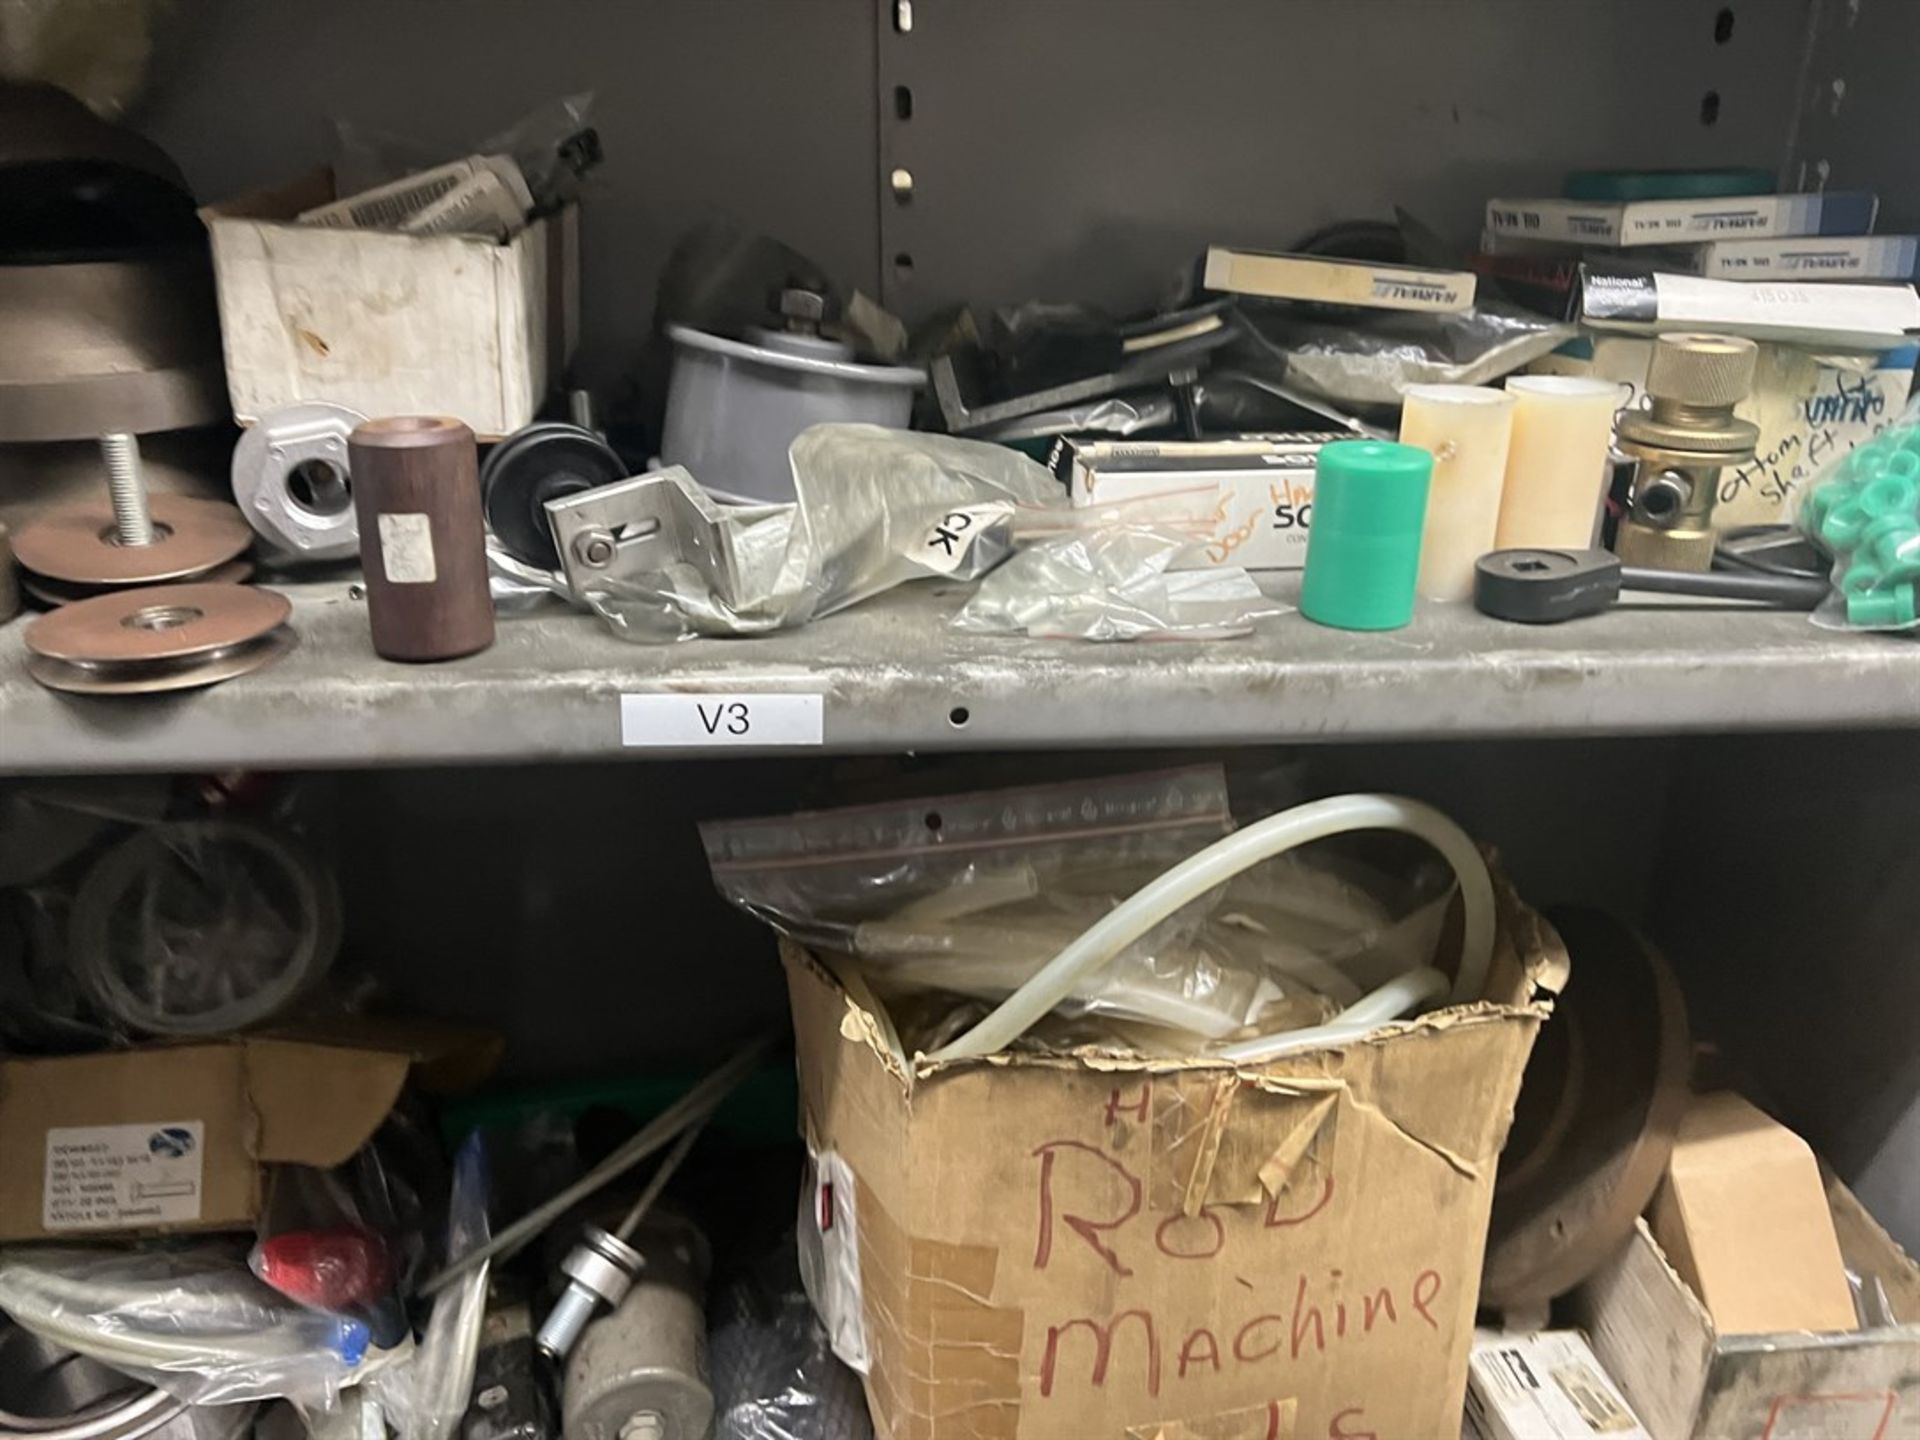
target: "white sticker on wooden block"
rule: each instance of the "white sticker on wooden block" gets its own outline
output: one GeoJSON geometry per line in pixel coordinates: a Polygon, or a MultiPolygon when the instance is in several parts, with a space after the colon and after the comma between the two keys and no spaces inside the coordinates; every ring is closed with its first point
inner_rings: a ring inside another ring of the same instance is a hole
{"type": "Polygon", "coordinates": [[[42,1225],[47,1231],[82,1230],[177,1224],[197,1221],[202,1214],[203,1123],[197,1120],[101,1126],[50,1128],[46,1135],[42,1225]]]}
{"type": "Polygon", "coordinates": [[[378,526],[383,567],[387,582],[395,584],[433,583],[438,577],[429,516],[424,513],[393,512],[378,515],[378,526]]]}
{"type": "Polygon", "coordinates": [[[691,748],[725,746],[820,746],[824,740],[824,697],[818,694],[628,695],[621,695],[621,730],[623,746],[648,748],[691,748]]]}

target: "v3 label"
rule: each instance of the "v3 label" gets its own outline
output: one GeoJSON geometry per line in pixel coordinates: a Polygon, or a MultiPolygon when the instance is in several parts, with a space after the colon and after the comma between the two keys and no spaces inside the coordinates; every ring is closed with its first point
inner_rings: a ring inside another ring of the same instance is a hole
{"type": "Polygon", "coordinates": [[[715,747],[818,746],[824,743],[824,696],[817,694],[657,694],[620,696],[622,745],[640,748],[704,748],[715,747]]]}

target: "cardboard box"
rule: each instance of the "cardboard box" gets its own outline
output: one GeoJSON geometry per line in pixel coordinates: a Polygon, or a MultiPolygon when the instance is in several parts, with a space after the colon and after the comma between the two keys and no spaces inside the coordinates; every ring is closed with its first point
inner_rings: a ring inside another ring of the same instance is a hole
{"type": "Polygon", "coordinates": [[[1078,509],[1123,504],[1129,515],[1188,527],[1199,521],[1210,532],[1197,548],[1206,564],[1260,570],[1298,570],[1304,567],[1311,516],[1318,451],[1324,443],[1350,436],[1304,433],[1197,442],[1097,442],[1067,445],[1057,470],[1068,485],[1071,501],[1078,509]]]}
{"type": "Polygon", "coordinates": [[[1654,1440],[1891,1440],[1920,1433],[1920,1270],[1879,1227],[1844,1186],[1829,1176],[1825,1192],[1845,1262],[1890,1302],[1886,1323],[1830,1334],[1785,1333],[1742,1336],[1722,1334],[1665,1257],[1644,1221],[1619,1253],[1569,1298],[1574,1319],[1587,1331],[1594,1349],[1654,1440]]]}
{"type": "Polygon", "coordinates": [[[483,439],[497,439],[527,424],[572,353],[578,334],[578,210],[535,221],[503,245],[472,237],[411,235],[295,224],[293,216],[335,199],[331,174],[324,169],[280,188],[257,191],[200,212],[210,232],[227,380],[235,417],[243,426],[282,406],[318,400],[344,405],[372,417],[416,414],[449,415],[464,421],[483,439]]]}
{"type": "MultiPolygon", "coordinates": [[[[1735,412],[1758,425],[1760,436],[1754,461],[1722,472],[1715,522],[1720,527],[1791,522],[1804,493],[1820,472],[1897,421],[1908,398],[1920,349],[1910,345],[1843,364],[1791,346],[1761,342],[1754,392],[1735,412]]],[[[1576,341],[1528,368],[1541,373],[1596,375],[1623,383],[1623,401],[1639,404],[1653,343],[1644,338],[1602,335],[1576,341]]]]}
{"type": "Polygon", "coordinates": [[[1853,1329],[1854,1308],[1816,1160],[1804,1141],[1736,1094],[1725,1092],[1695,1097],[1683,1117],[1664,1179],[1647,1216],[1657,1242],[1723,1333],[1853,1329]]]}
{"type": "Polygon", "coordinates": [[[490,1069],[499,1049],[496,1038],[451,1027],[357,1025],[359,1044],[321,1038],[250,1038],[71,1057],[0,1062],[0,1241],[242,1228],[260,1213],[264,1166],[280,1161],[328,1168],[347,1161],[386,1119],[411,1074],[433,1088],[465,1088],[490,1069]]]}
{"type": "Polygon", "coordinates": [[[1360,1044],[1237,1069],[1215,1063],[1020,1056],[930,1066],[900,1057],[888,1023],[808,952],[783,946],[796,1033],[804,1128],[817,1178],[802,1233],[813,1295],[841,1355],[862,1371],[880,1440],[1245,1440],[1370,1435],[1415,1440],[1458,1434],[1492,1186],[1521,1074],[1546,1005],[1538,998],[1562,957],[1545,924],[1507,897],[1487,1003],[1439,1012],[1360,1044]]]}
{"type": "Polygon", "coordinates": [[[1470,1356],[1465,1440],[1651,1440],[1579,1332],[1564,1330],[1517,1334],[1477,1331],[1470,1356]]]}

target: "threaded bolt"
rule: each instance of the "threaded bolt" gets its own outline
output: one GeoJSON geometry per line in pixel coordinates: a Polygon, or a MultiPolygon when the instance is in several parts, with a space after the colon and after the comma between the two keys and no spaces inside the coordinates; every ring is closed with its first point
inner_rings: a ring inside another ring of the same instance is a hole
{"type": "Polygon", "coordinates": [[[152,544],[156,538],[149,512],[141,471],[140,455],[136,436],[125,432],[111,432],[101,436],[99,442],[106,468],[117,539],[122,546],[144,546],[152,544]]]}
{"type": "Polygon", "coordinates": [[[635,1412],[627,1418],[618,1432],[619,1440],[666,1440],[667,1431],[664,1416],[656,1411],[645,1410],[635,1412]]]}

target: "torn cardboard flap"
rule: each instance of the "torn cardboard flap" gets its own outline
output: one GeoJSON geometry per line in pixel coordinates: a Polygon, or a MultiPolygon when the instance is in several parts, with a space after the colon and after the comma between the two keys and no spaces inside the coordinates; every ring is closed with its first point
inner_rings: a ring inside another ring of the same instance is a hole
{"type": "Polygon", "coordinates": [[[442,1075],[481,1075],[499,1050],[497,1036],[439,1026],[417,1031],[388,1025],[367,1030],[381,1043],[345,1044],[350,1027],[336,1028],[333,1040],[260,1037],[68,1057],[0,1062],[0,1240],[240,1228],[251,1224],[258,1215],[266,1164],[293,1163],[328,1168],[344,1163],[369,1140],[391,1111],[415,1066],[442,1067],[442,1075]]]}

